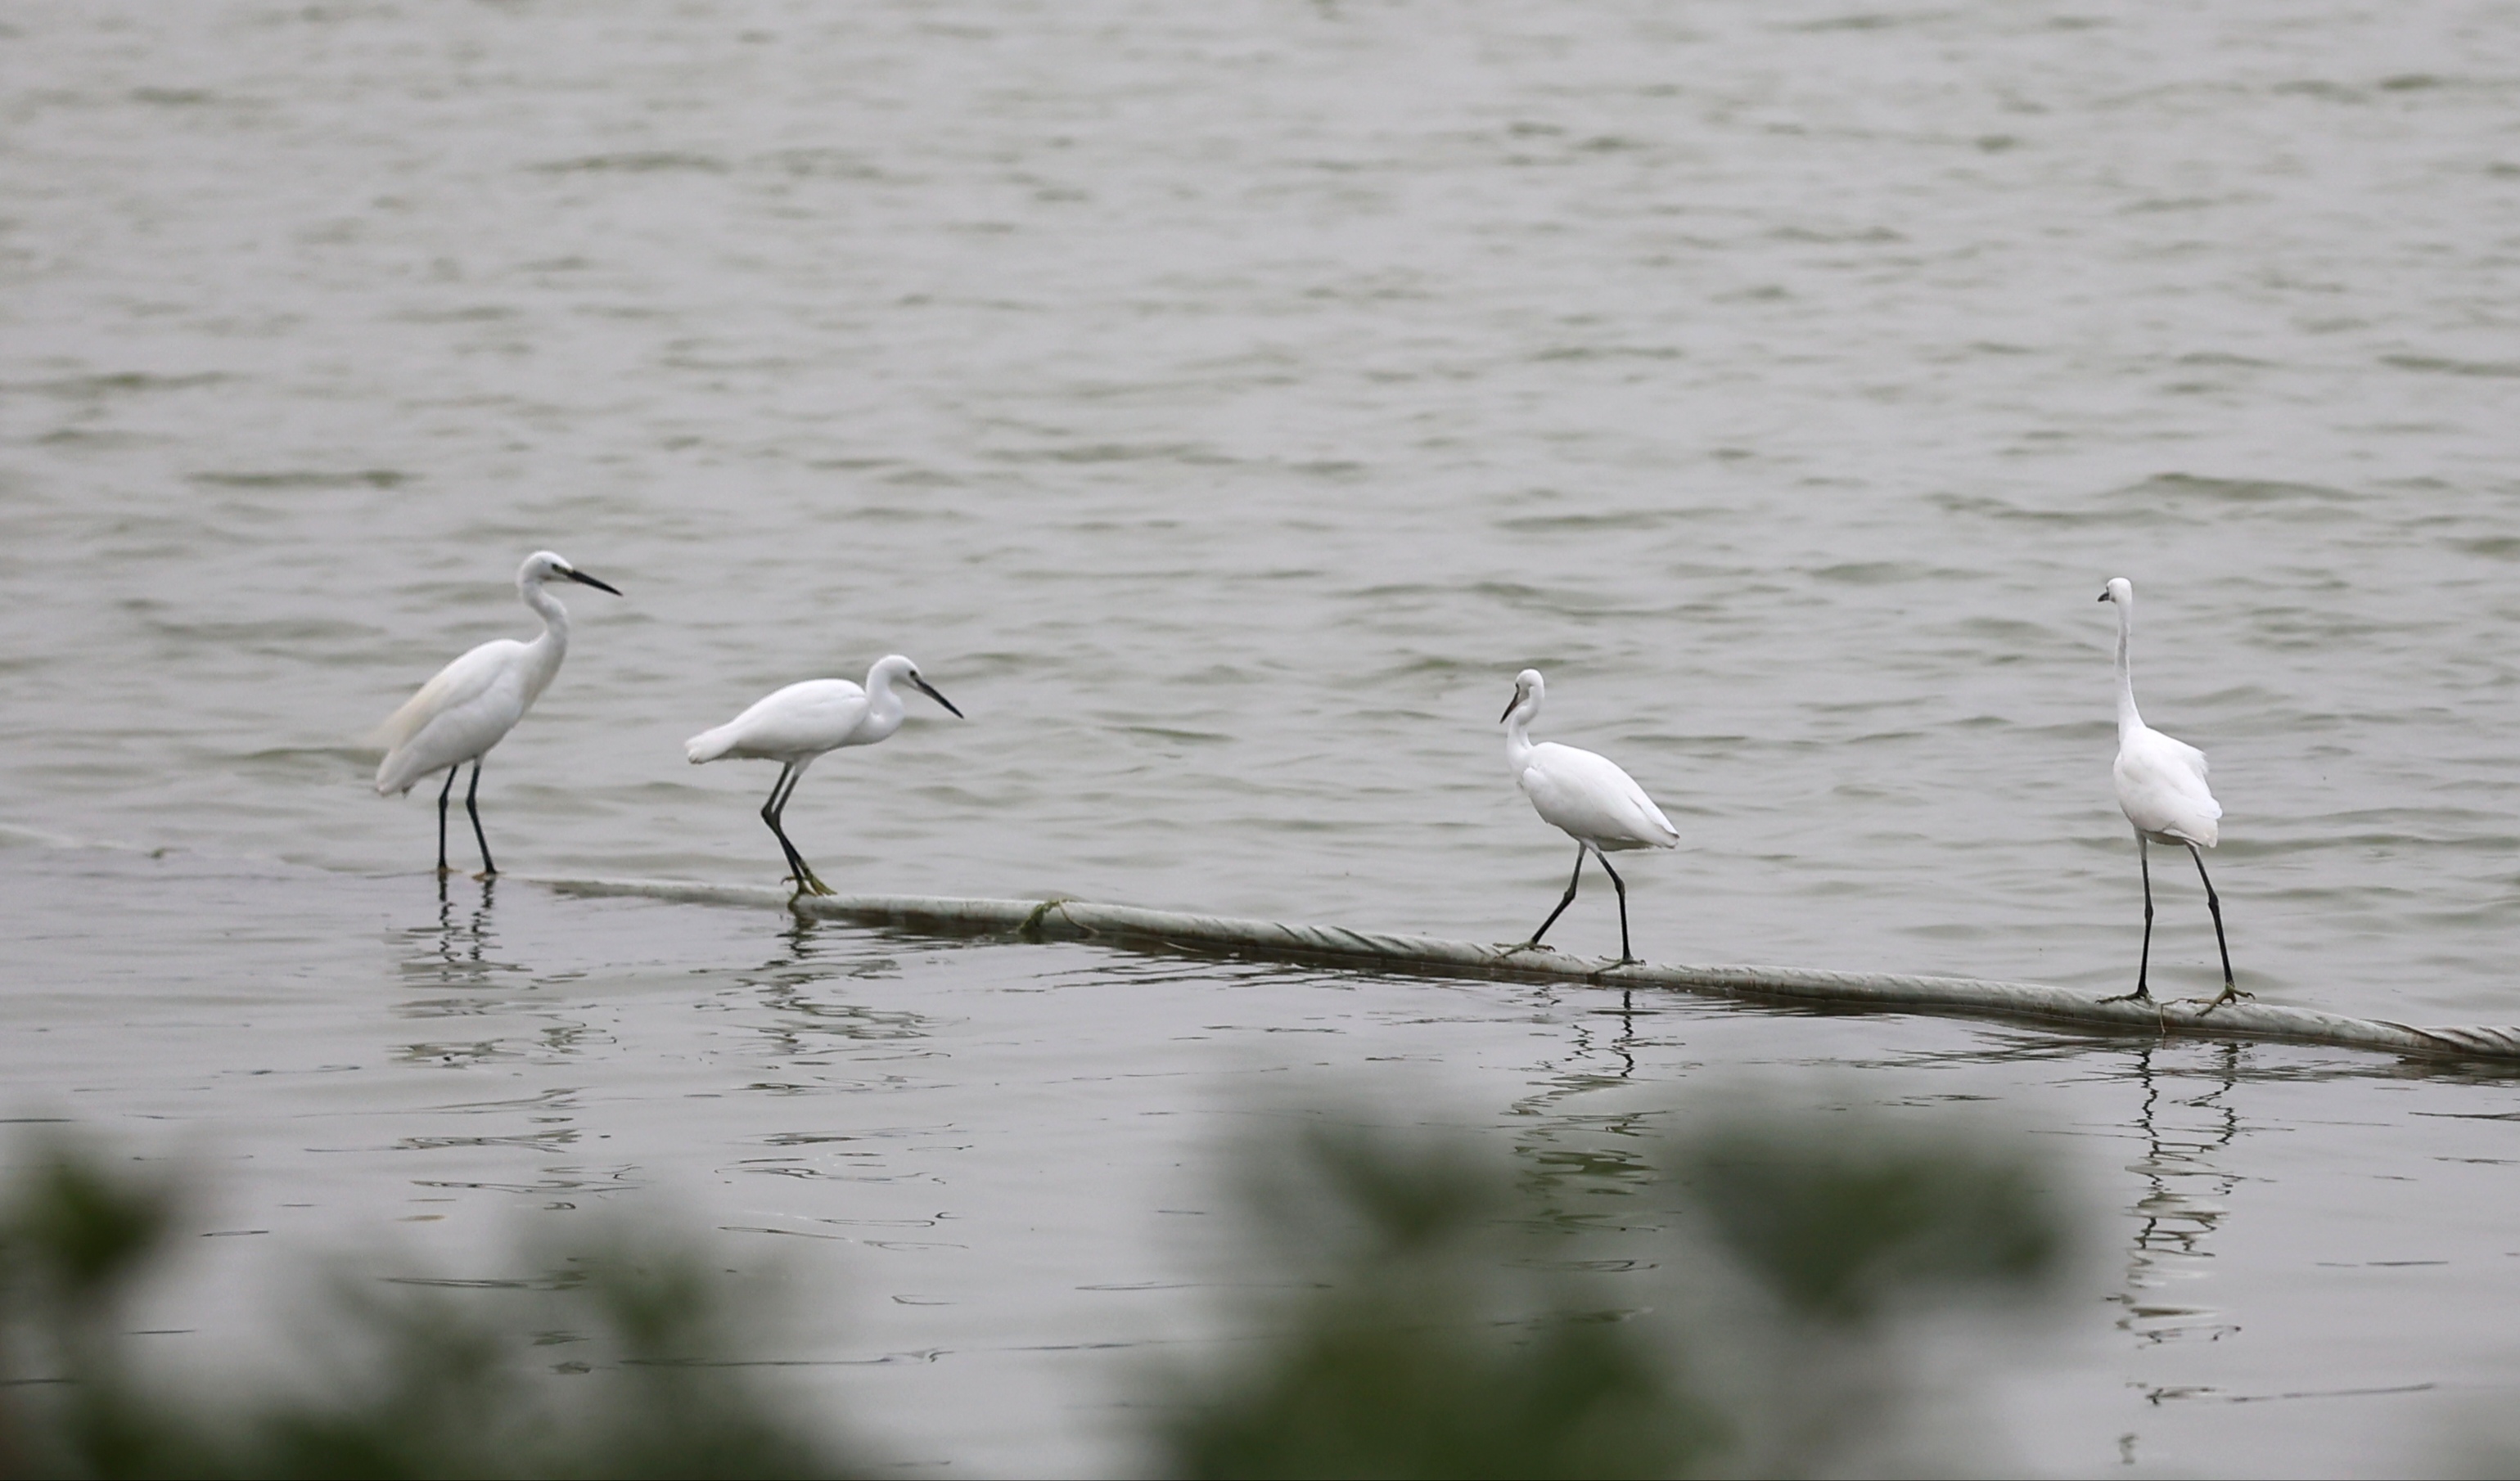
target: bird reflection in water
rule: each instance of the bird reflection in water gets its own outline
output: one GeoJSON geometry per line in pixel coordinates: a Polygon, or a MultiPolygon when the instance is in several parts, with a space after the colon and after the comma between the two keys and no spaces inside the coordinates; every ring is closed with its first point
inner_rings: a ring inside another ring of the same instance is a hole
{"type": "MultiPolygon", "coordinates": [[[[1610,1102],[1584,1102],[1588,1093],[1631,1088],[1636,1071],[1636,1009],[1631,990],[1621,990],[1618,1007],[1574,1011],[1555,985],[1536,988],[1534,998],[1550,1016],[1565,1015],[1569,1054],[1538,1066],[1546,1073],[1509,1109],[1529,1124],[1515,1139],[1514,1155],[1525,1164],[1535,1189],[1549,1189],[1550,1215],[1569,1230],[1624,1235],[1628,1216],[1591,1199],[1642,1190],[1652,1182],[1651,1152],[1660,1133],[1661,1107],[1636,1107],[1625,1095],[1610,1102]]],[[[1636,1264],[1631,1249],[1594,1249],[1588,1269],[1622,1269],[1636,1264]]]]}
{"type": "Polygon", "coordinates": [[[441,876],[437,882],[439,909],[434,925],[408,928],[399,936],[412,949],[400,965],[405,981],[444,987],[489,987],[498,975],[522,972],[523,967],[496,960],[492,953],[497,939],[493,924],[496,878],[477,880],[478,898],[468,906],[457,897],[471,892],[441,876]]]}
{"type": "Polygon", "coordinates": [[[1563,1061],[1552,1061],[1547,1067],[1561,1071],[1545,1086],[1543,1101],[1611,1084],[1633,1081],[1637,1070],[1637,1010],[1632,989],[1621,989],[1617,1007],[1573,1010],[1554,986],[1535,987],[1532,1000],[1549,1016],[1565,1015],[1571,1050],[1563,1061]],[[1616,1029],[1606,1029],[1603,1020],[1616,1020],[1616,1029]]]}
{"type": "Polygon", "coordinates": [[[2206,1244],[2228,1210],[2226,1201],[2241,1178],[2222,1164],[2218,1155],[2233,1146],[2241,1125],[2231,1095],[2240,1077],[2243,1046],[2230,1042],[2203,1047],[2204,1063],[2194,1070],[2156,1065],[2156,1056],[2196,1054],[2201,1051],[2147,1043],[2134,1050],[2133,1080],[2141,1089],[2135,1128],[2146,1144],[2143,1154],[2130,1166],[2146,1185],[2133,1210],[2140,1220],[2129,1256],[2126,1290],[2113,1297],[2125,1310],[2117,1325],[2148,1345],[2194,1340],[2214,1341],[2238,1327],[2213,1308],[2175,1304],[2159,1298],[2175,1281],[2191,1280],[2203,1273],[2197,1262],[2213,1257],[2206,1244]],[[2200,1094],[2182,1094],[2178,1082],[2199,1080],[2211,1086],[2200,1094]]]}
{"type": "Polygon", "coordinates": [[[1637,1012],[1632,989],[1621,989],[1618,1007],[1596,1009],[1571,1023],[1575,1062],[1587,1065],[1581,1077],[1594,1084],[1605,1080],[1632,1081],[1636,1073],[1637,1012]],[[1604,1019],[1616,1020],[1617,1029],[1605,1031],[1604,1019]],[[1615,1066],[1598,1062],[1605,1058],[1615,1060],[1615,1066]]]}
{"type": "Polygon", "coordinates": [[[817,1068],[829,1061],[796,1056],[829,1053],[825,1035],[851,1040],[885,1042],[928,1037],[928,1021],[925,1015],[819,997],[815,990],[839,978],[898,976],[900,964],[890,955],[867,949],[879,945],[857,930],[843,928],[826,936],[828,923],[801,915],[792,916],[780,937],[784,949],[737,979],[756,995],[760,1003],[780,1016],[759,1026],[777,1058],[817,1068]]]}

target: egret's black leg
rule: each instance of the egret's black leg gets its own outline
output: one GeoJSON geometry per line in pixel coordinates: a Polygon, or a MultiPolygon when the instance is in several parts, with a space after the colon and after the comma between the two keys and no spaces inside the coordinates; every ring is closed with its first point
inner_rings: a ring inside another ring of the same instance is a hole
{"type": "Polygon", "coordinates": [[[801,894],[806,888],[806,879],[810,872],[800,852],[784,832],[784,812],[799,780],[792,762],[783,767],[783,772],[765,808],[765,817],[774,831],[790,867],[790,878],[801,894]]]}
{"type": "Polygon", "coordinates": [[[449,803],[453,784],[461,768],[460,764],[450,768],[439,800],[437,872],[441,880],[451,873],[446,857],[446,832],[449,803]]]}
{"type": "Polygon", "coordinates": [[[2148,859],[2148,840],[2138,835],[2139,865],[2142,877],[2144,898],[2144,930],[2139,961],[2138,994],[2148,999],[2148,962],[2149,940],[2153,930],[2155,915],[2155,906],[2149,883],[2148,859]]]}
{"type": "Polygon", "coordinates": [[[2192,842],[2186,845],[2196,864],[2207,894],[2210,913],[2215,923],[2225,981],[2223,992],[2207,1006],[2205,1012],[2234,999],[2254,996],[2236,989],[2228,956],[2224,924],[2219,905],[2219,898],[2202,862],[2201,853],[2192,842]]]}
{"type": "MultiPolygon", "coordinates": [[[[758,813],[767,827],[773,826],[772,821],[775,815],[776,804],[792,769],[791,765],[784,765],[758,813]]],[[[788,852],[784,838],[781,845],[784,857],[788,852]]],[[[790,858],[789,862],[792,871],[793,862],[790,858]]]]}
{"type": "Polygon", "coordinates": [[[774,820],[774,828],[778,830],[784,846],[788,848],[796,870],[795,880],[800,894],[807,892],[823,895],[835,893],[820,879],[804,857],[784,832],[784,812],[801,783],[802,767],[798,766],[788,781],[785,792],[779,797],[777,816],[774,820]]]}
{"type": "Polygon", "coordinates": [[[1576,897],[1582,865],[1587,851],[1584,845],[1579,844],[1577,862],[1567,889],[1557,906],[1528,941],[1526,946],[1539,946],[1542,937],[1576,897]]]}
{"type": "Polygon", "coordinates": [[[2137,989],[2130,993],[2106,998],[2099,1001],[2109,1002],[2134,1000],[2151,1002],[2147,984],[2149,941],[2152,933],[2155,910],[2149,883],[2147,839],[2138,831],[2139,865],[2142,871],[2144,902],[2144,929],[2137,989]]]}
{"type": "Polygon", "coordinates": [[[1612,878],[1618,896],[1622,937],[1622,954],[1619,965],[1630,965],[1636,962],[1630,947],[1629,930],[1623,880],[1610,866],[1604,853],[1598,856],[1602,870],[1612,878]]]}
{"type": "Polygon", "coordinates": [[[836,893],[822,881],[783,830],[784,810],[801,780],[801,771],[791,763],[788,772],[782,775],[787,786],[784,794],[775,786],[772,802],[765,809],[765,818],[778,837],[791,864],[798,894],[831,895],[836,893]]]}
{"type": "Polygon", "coordinates": [[[777,838],[790,870],[790,877],[802,891],[806,870],[800,858],[781,828],[780,816],[784,801],[783,790],[788,787],[794,770],[792,763],[785,765],[759,814],[777,838]]]}
{"type": "Polygon", "coordinates": [[[467,806],[484,866],[478,877],[487,878],[496,875],[497,871],[491,857],[477,810],[476,795],[482,761],[476,757],[468,789],[467,806]]]}

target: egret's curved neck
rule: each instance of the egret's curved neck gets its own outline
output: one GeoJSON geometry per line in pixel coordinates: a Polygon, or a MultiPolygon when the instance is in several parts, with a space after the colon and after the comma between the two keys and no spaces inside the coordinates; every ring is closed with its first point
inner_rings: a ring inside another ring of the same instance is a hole
{"type": "Polygon", "coordinates": [[[2131,604],[2122,601],[2116,604],[2119,615],[2119,630],[2116,650],[2115,668],[2118,687],[2118,724],[2122,737],[2144,728],[2136,702],[2132,685],[2130,649],[2132,620],[2131,604]]]}
{"type": "Polygon", "coordinates": [[[892,673],[879,663],[868,673],[865,687],[869,701],[866,717],[861,723],[860,733],[878,740],[887,738],[904,722],[905,714],[903,702],[891,687],[892,673]]]}
{"type": "Polygon", "coordinates": [[[1537,695],[1525,697],[1508,713],[1506,723],[1506,744],[1509,768],[1517,774],[1524,770],[1535,747],[1528,736],[1528,727],[1539,711],[1540,699],[1537,695]]]}
{"type": "Polygon", "coordinates": [[[569,634],[568,616],[562,604],[545,590],[542,581],[520,582],[519,592],[522,602],[541,618],[545,627],[543,634],[529,644],[531,690],[537,694],[556,672],[565,654],[569,634]]]}

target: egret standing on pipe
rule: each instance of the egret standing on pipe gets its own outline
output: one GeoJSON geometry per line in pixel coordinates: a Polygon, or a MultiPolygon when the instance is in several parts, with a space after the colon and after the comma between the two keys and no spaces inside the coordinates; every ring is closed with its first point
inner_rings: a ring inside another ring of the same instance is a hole
{"type": "Polygon", "coordinates": [[[511,731],[555,677],[565,655],[569,629],[565,608],[542,588],[555,575],[618,596],[617,588],[579,571],[558,554],[541,550],[528,557],[518,571],[517,584],[521,601],[542,618],[546,630],[529,644],[504,639],[481,644],[447,664],[380,727],[374,738],[388,747],[374,782],[381,796],[407,792],[418,780],[442,768],[448,773],[438,803],[438,875],[448,875],[445,839],[448,803],[456,774],[467,760],[474,766],[466,801],[483,863],[480,878],[496,875],[476,807],[481,758],[511,731]]]}
{"type": "Polygon", "coordinates": [[[1623,965],[1637,962],[1631,950],[1623,881],[1606,859],[1607,851],[1677,847],[1681,834],[1638,784],[1619,767],[1598,753],[1552,742],[1532,743],[1526,730],[1541,708],[1546,690],[1540,672],[1526,668],[1516,677],[1514,696],[1501,720],[1506,725],[1508,762],[1516,782],[1542,819],[1578,842],[1578,858],[1565,896],[1525,945],[1533,947],[1576,897],[1583,861],[1589,851],[1612,879],[1619,898],[1623,965]]]}
{"type": "Polygon", "coordinates": [[[785,853],[798,895],[834,893],[817,876],[785,832],[782,823],[785,808],[810,761],[834,748],[878,743],[894,734],[904,722],[904,707],[890,686],[904,680],[961,719],[964,713],[922,677],[912,659],[896,654],[880,658],[869,671],[865,687],[843,680],[825,679],[788,685],[759,700],[729,722],[686,741],[687,760],[696,765],[723,758],[778,760],[784,768],[760,813],[785,853]]]}
{"type": "Polygon", "coordinates": [[[2151,1000],[2147,986],[2149,946],[2154,915],[2148,865],[2150,840],[2186,846],[2199,872],[2215,926],[2225,985],[2206,1010],[2246,995],[2235,987],[2217,895],[2198,849],[2216,847],[2223,809],[2207,787],[2208,761],[2203,752],[2148,727],[2139,716],[2132,689],[2130,649],[2133,596],[2130,580],[2112,577],[2097,600],[2114,603],[2118,608],[2116,662],[2119,741],[2112,775],[2119,804],[2137,833],[2144,895],[2144,937],[2135,991],[2105,1001],[2151,1000]]]}

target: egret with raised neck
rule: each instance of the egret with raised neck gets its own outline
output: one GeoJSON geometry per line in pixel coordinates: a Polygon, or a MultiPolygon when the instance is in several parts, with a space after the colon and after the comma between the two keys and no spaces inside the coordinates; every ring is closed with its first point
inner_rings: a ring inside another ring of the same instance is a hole
{"type": "Polygon", "coordinates": [[[482,758],[515,727],[556,676],[567,651],[570,625],[564,606],[543,588],[556,577],[620,596],[619,591],[546,549],[528,556],[518,570],[517,585],[520,601],[543,620],[544,633],[528,643],[504,638],[478,645],[447,664],[379,727],[374,739],[387,748],[373,785],[381,795],[405,793],[422,778],[444,769],[447,777],[438,801],[438,876],[447,875],[446,828],[449,798],[456,774],[468,760],[473,766],[466,801],[482,861],[481,878],[497,874],[476,805],[482,758]]]}
{"type": "Polygon", "coordinates": [[[2223,989],[2205,1010],[2248,995],[2235,987],[2218,895],[2199,852],[2217,846],[2223,809],[2207,787],[2208,762],[2203,751],[2146,726],[2137,706],[2131,678],[2132,583],[2125,577],[2110,578],[2097,601],[2116,604],[2118,626],[2116,658],[2118,747],[2112,771],[2117,799],[2138,839],[2144,897],[2144,935],[2135,990],[2103,1001],[2152,1001],[2148,988],[2148,958],[2155,912],[2149,876],[2148,847],[2154,841],[2183,846],[2196,864],[2214,924],[2223,968],[2223,989]]]}

